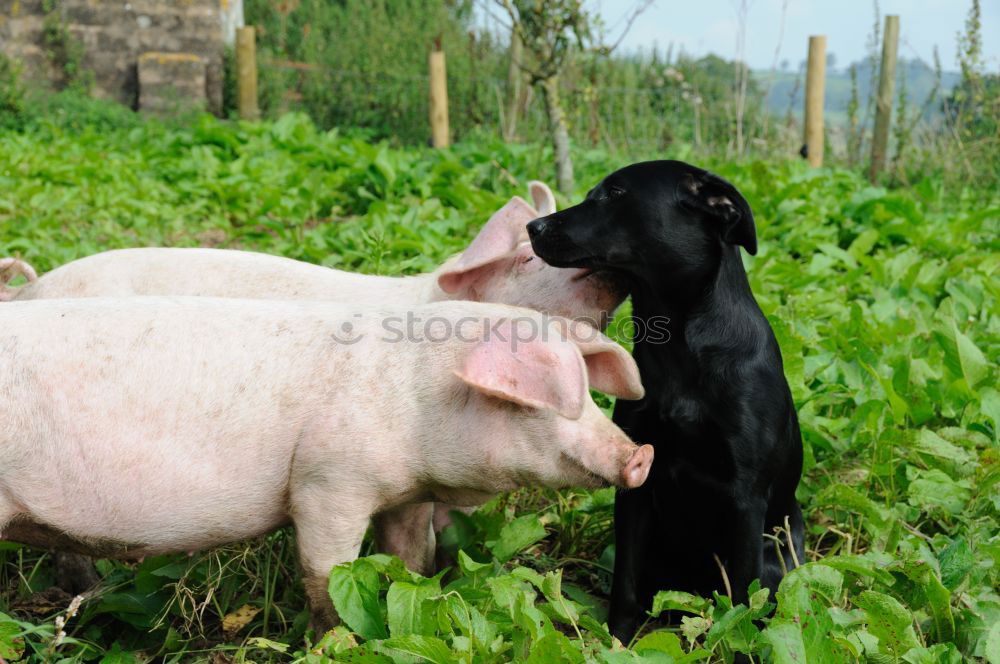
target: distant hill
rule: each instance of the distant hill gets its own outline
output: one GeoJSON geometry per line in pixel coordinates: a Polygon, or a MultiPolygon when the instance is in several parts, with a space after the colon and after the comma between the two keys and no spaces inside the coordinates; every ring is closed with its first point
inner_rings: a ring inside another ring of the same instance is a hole
{"type": "MultiPolygon", "coordinates": [[[[766,70],[754,72],[760,88],[767,91],[766,103],[771,113],[786,114],[790,107],[795,115],[802,115],[804,102],[805,72],[781,71],[773,72],[766,70]]],[[[897,102],[900,88],[905,78],[906,91],[909,106],[914,109],[922,106],[934,87],[935,71],[919,60],[900,59],[897,64],[894,106],[897,102]]],[[[825,109],[829,115],[828,121],[836,124],[846,122],[848,105],[851,95],[851,80],[849,68],[826,69],[825,109]]],[[[871,62],[866,60],[856,63],[859,104],[859,116],[863,115],[873,84],[876,90],[878,85],[877,72],[873,81],[871,62]]],[[[961,80],[958,72],[942,72],[940,87],[935,101],[928,110],[929,119],[941,114],[940,101],[961,80]]]]}

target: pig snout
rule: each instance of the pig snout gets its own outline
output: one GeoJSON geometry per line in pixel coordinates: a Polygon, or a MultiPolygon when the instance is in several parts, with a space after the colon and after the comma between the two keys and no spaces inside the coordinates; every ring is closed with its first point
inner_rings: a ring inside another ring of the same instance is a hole
{"type": "Polygon", "coordinates": [[[622,487],[632,489],[642,486],[646,480],[650,471],[654,456],[654,449],[652,445],[647,444],[639,447],[632,453],[621,470],[619,482],[616,483],[622,487]]]}
{"type": "Polygon", "coordinates": [[[619,431],[609,436],[603,436],[590,443],[585,443],[576,458],[580,465],[589,471],[591,479],[599,479],[601,485],[632,489],[642,486],[649,474],[654,456],[654,448],[650,445],[638,445],[626,437],[624,433],[619,431]]]}

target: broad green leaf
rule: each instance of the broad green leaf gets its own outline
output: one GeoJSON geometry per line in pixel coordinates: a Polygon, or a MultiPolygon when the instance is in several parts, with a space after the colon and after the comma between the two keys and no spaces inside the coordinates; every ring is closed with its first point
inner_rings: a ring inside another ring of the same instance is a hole
{"type": "Polygon", "coordinates": [[[541,585],[541,589],[552,608],[562,621],[574,625],[579,622],[580,616],[574,602],[566,597],[562,591],[562,570],[546,573],[541,585]]]}
{"type": "Polygon", "coordinates": [[[862,524],[874,535],[880,534],[886,527],[889,516],[889,511],[883,507],[878,505],[855,489],[844,484],[833,484],[824,489],[813,501],[817,506],[841,509],[857,513],[863,518],[862,524]]]}
{"type": "Polygon", "coordinates": [[[487,579],[494,575],[498,566],[494,559],[487,563],[479,563],[473,560],[465,551],[460,549],[457,556],[459,568],[462,572],[462,577],[451,584],[449,588],[453,585],[459,585],[476,589],[482,589],[485,585],[487,579]]]}
{"type": "Polygon", "coordinates": [[[334,567],[329,577],[328,592],[339,617],[350,629],[366,639],[382,639],[388,636],[386,625],[379,602],[379,592],[380,584],[377,571],[374,565],[366,559],[362,558],[353,562],[334,567]]]}
{"type": "Polygon", "coordinates": [[[545,537],[546,532],[544,527],[537,515],[525,515],[514,520],[507,524],[501,529],[498,539],[489,545],[490,550],[499,562],[506,562],[519,552],[545,537]]]}
{"type": "Polygon", "coordinates": [[[698,616],[683,616],[681,619],[681,632],[690,643],[694,643],[699,637],[710,629],[711,624],[708,619],[698,616]]]}
{"type": "MultiPolygon", "coordinates": [[[[843,585],[843,575],[836,569],[817,562],[803,565],[788,573],[782,581],[776,594],[777,604],[775,621],[796,624],[799,631],[794,640],[785,643],[790,653],[796,652],[797,643],[801,642],[811,662],[836,663],[837,649],[830,644],[830,635],[835,625],[829,611],[839,600],[843,585]]],[[[787,640],[792,635],[782,631],[778,636],[787,640]]]]}
{"type": "Polygon", "coordinates": [[[101,659],[99,664],[138,664],[139,662],[135,655],[129,652],[122,651],[116,642],[113,647],[101,659]]]}
{"type": "Polygon", "coordinates": [[[772,654],[775,664],[805,664],[809,663],[801,629],[797,623],[791,620],[782,619],[772,621],[762,633],[763,639],[772,646],[772,654]]]}
{"type": "Polygon", "coordinates": [[[391,584],[386,597],[389,633],[393,637],[415,634],[434,635],[434,622],[425,610],[424,602],[441,594],[440,584],[437,578],[414,582],[406,582],[398,581],[391,584]]]}
{"type": "Polygon", "coordinates": [[[496,637],[497,630],[509,627],[509,623],[502,625],[497,621],[488,620],[475,606],[464,601],[457,594],[449,594],[447,597],[448,615],[454,620],[460,631],[472,640],[474,646],[479,649],[488,649],[496,637]]]}
{"type": "Polygon", "coordinates": [[[946,469],[954,468],[964,475],[972,469],[974,462],[974,455],[962,448],[950,442],[934,432],[927,429],[921,429],[915,437],[913,444],[914,449],[925,456],[931,461],[942,465],[947,464],[946,469]]]}
{"type": "Polygon", "coordinates": [[[640,653],[644,650],[653,650],[665,653],[675,658],[682,657],[686,654],[682,644],[680,638],[672,632],[662,630],[658,630],[645,635],[633,644],[633,650],[640,653]]]}
{"type": "Polygon", "coordinates": [[[993,427],[994,439],[994,443],[1000,443],[1000,392],[991,388],[983,390],[981,395],[980,408],[983,415],[991,419],[993,427]]]}
{"type": "Polygon", "coordinates": [[[677,610],[684,611],[695,614],[700,614],[707,610],[711,605],[711,601],[689,593],[678,591],[660,591],[654,596],[652,609],[650,615],[657,618],[665,610],[677,610]]]}
{"type": "Polygon", "coordinates": [[[961,664],[963,661],[961,654],[952,643],[941,643],[926,647],[921,647],[910,649],[901,659],[909,664],[961,664]]]}
{"type": "Polygon", "coordinates": [[[19,660],[24,650],[24,640],[22,636],[23,631],[18,624],[13,621],[6,615],[0,613],[0,658],[4,658],[10,660],[19,660]]]}
{"type": "Polygon", "coordinates": [[[950,641],[954,639],[955,633],[955,622],[951,606],[951,593],[943,584],[936,571],[925,560],[907,560],[901,566],[902,572],[917,585],[923,596],[931,615],[934,629],[934,635],[938,641],[950,641]]]}
{"type": "Polygon", "coordinates": [[[860,363],[879,383],[882,387],[891,408],[895,421],[899,424],[904,423],[909,412],[909,405],[897,393],[893,384],[891,377],[879,373],[876,369],[865,362],[860,363]]]}
{"type": "Polygon", "coordinates": [[[958,587],[975,565],[975,558],[965,538],[957,537],[938,556],[940,562],[941,580],[945,587],[953,591],[958,587]]]}
{"type": "Polygon", "coordinates": [[[852,256],[859,259],[864,255],[869,253],[879,239],[879,232],[874,229],[867,229],[860,233],[852,242],[848,250],[852,256]]]}
{"type": "Polygon", "coordinates": [[[990,628],[985,643],[985,648],[984,655],[989,664],[1000,664],[1000,621],[996,621],[990,628]]]}
{"type": "Polygon", "coordinates": [[[564,662],[568,664],[583,664],[585,660],[584,656],[578,647],[574,646],[567,636],[553,629],[531,645],[529,656],[524,661],[528,664],[548,664],[554,662],[564,662]]]}
{"type": "Polygon", "coordinates": [[[405,636],[395,637],[381,641],[377,646],[380,652],[388,650],[410,655],[420,661],[430,662],[434,664],[451,664],[459,660],[443,640],[435,637],[412,634],[405,636]]]}
{"type": "Polygon", "coordinates": [[[527,597],[528,601],[533,603],[536,594],[528,584],[510,575],[488,578],[487,584],[497,605],[510,611],[513,618],[516,611],[518,599],[527,597]]]}
{"type": "Polygon", "coordinates": [[[912,625],[912,614],[896,599],[888,595],[867,589],[855,598],[855,603],[864,610],[870,632],[879,639],[880,650],[895,657],[900,657],[912,648],[921,646],[912,625]]]}
{"type": "Polygon", "coordinates": [[[953,324],[953,329],[959,358],[963,374],[970,388],[974,388],[990,374],[990,365],[980,349],[964,334],[953,324]]]}
{"type": "MultiPolygon", "coordinates": [[[[744,625],[750,623],[751,614],[746,605],[738,605],[727,610],[715,620],[705,637],[705,647],[711,650],[721,641],[729,638],[744,625]]],[[[742,639],[737,638],[738,642],[742,643],[742,639]]]]}
{"type": "MultiPolygon", "coordinates": [[[[246,644],[250,647],[262,649],[271,650],[282,653],[287,652],[290,646],[288,644],[275,641],[261,637],[255,637],[247,640],[246,644]]],[[[328,633],[333,633],[341,630],[337,633],[346,636],[349,634],[344,626],[339,626],[328,633]]]]}
{"type": "Polygon", "coordinates": [[[665,630],[657,630],[644,636],[635,643],[631,650],[642,656],[641,662],[661,662],[675,664],[683,664],[710,659],[712,655],[710,651],[700,648],[694,648],[688,652],[684,650],[681,640],[676,634],[665,630]]]}
{"type": "Polygon", "coordinates": [[[973,493],[966,481],[957,482],[940,469],[922,470],[911,467],[907,467],[907,474],[911,479],[907,492],[910,504],[926,509],[931,510],[938,508],[952,514],[960,514],[973,493]]]}
{"type": "Polygon", "coordinates": [[[870,577],[886,585],[892,585],[894,580],[890,572],[884,569],[887,564],[878,562],[872,555],[837,555],[817,561],[818,563],[827,566],[846,572],[850,572],[858,575],[870,577]]]}

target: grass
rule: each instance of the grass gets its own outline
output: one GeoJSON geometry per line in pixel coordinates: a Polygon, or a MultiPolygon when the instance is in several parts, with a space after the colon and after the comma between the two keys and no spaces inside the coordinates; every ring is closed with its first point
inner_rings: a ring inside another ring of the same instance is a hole
{"type": "MultiPolygon", "coordinates": [[[[996,193],[973,187],[949,191],[931,179],[897,191],[871,186],[857,173],[833,168],[809,172],[798,162],[703,163],[730,179],[748,196],[757,216],[761,252],[746,261],[754,290],[778,336],[802,425],[806,464],[799,495],[807,517],[807,561],[787,577],[776,597],[755,591],[749,606],[732,606],[727,597],[701,598],[669,591],[659,594],[655,613],[671,608],[684,617],[679,627],[664,629],[656,620],[629,650],[612,643],[603,626],[613,558],[611,491],[524,491],[500,497],[444,534],[445,545],[457,556],[457,567],[443,577],[420,579],[385,557],[372,555],[333,572],[330,591],[346,624],[315,642],[309,642],[290,530],[198,555],[158,557],[135,563],[99,562],[105,581],[99,593],[68,614],[70,598],[45,593],[53,581],[49,554],[0,542],[0,660],[127,663],[148,661],[589,662],[731,660],[737,650],[775,662],[1000,662],[1000,393],[997,388],[1000,204],[996,193]]],[[[360,272],[395,274],[425,271],[464,247],[493,210],[551,169],[548,149],[481,139],[446,150],[396,149],[335,132],[321,133],[302,115],[287,115],[272,123],[237,124],[200,116],[184,127],[106,118],[94,125],[71,114],[51,113],[22,132],[0,132],[0,255],[20,255],[43,271],[97,251],[126,246],[216,246],[254,249],[360,272]]],[[[623,161],[594,150],[575,154],[581,190],[566,205],[623,161]]]]}

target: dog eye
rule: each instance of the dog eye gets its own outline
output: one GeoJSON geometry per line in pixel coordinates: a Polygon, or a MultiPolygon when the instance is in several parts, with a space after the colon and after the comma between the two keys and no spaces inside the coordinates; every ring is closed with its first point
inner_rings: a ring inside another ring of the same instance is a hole
{"type": "Polygon", "coordinates": [[[625,194],[625,190],[619,187],[613,186],[608,190],[608,198],[617,198],[625,194]]]}

